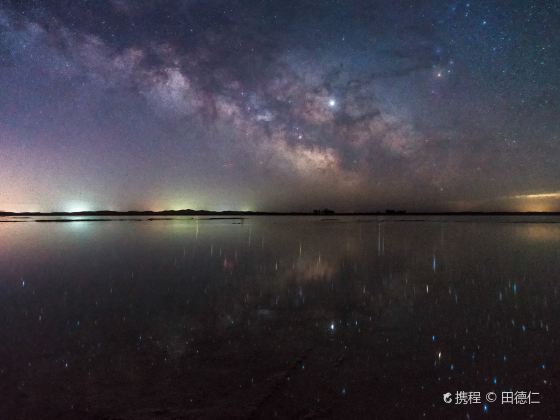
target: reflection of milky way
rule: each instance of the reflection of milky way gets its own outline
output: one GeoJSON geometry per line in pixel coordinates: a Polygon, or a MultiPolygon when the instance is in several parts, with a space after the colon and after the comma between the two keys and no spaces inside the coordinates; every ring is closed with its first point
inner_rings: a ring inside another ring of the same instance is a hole
{"type": "Polygon", "coordinates": [[[440,209],[483,208],[530,209],[535,198],[556,189],[559,127],[558,118],[558,38],[553,36],[558,9],[553,2],[520,2],[516,5],[421,1],[413,4],[359,1],[341,4],[301,2],[167,2],[163,5],[115,0],[107,3],[63,6],[18,1],[0,7],[0,175],[10,187],[0,192],[0,209],[65,209],[68,201],[82,201],[94,208],[176,207],[307,209],[311,206],[336,205],[337,209],[377,209],[392,205],[440,209]],[[513,200],[494,200],[505,196],[518,197],[513,200]]]}
{"type": "MultiPolygon", "coordinates": [[[[557,368],[560,298],[557,281],[560,276],[560,224],[534,223],[545,218],[494,218],[488,219],[432,217],[419,221],[403,216],[406,222],[372,217],[319,222],[316,217],[247,218],[243,224],[233,224],[231,220],[198,220],[82,222],[51,225],[43,223],[6,223],[0,230],[0,315],[3,321],[0,331],[0,367],[5,388],[0,418],[13,418],[23,400],[29,418],[75,418],[76,408],[87,401],[89,418],[218,418],[240,406],[239,418],[249,418],[256,407],[280,418],[302,418],[301,414],[326,405],[334,418],[379,418],[380,407],[390,415],[382,418],[416,418],[421,411],[428,418],[448,418],[449,407],[439,403],[442,393],[467,385],[473,389],[530,389],[540,393],[539,418],[556,418],[557,368]]],[[[482,406],[471,405],[472,414],[482,413],[482,406]]]]}

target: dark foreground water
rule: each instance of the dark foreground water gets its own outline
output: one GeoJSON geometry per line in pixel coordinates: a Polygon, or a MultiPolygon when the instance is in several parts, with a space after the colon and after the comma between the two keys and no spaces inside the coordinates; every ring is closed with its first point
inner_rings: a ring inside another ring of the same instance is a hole
{"type": "Polygon", "coordinates": [[[530,218],[376,218],[260,217],[241,220],[176,220],[38,223],[31,219],[18,219],[25,223],[0,223],[0,419],[54,419],[319,418],[560,418],[560,294],[560,225],[554,219],[530,218]],[[532,404],[501,404],[502,392],[532,392],[532,404]],[[482,402],[455,405],[457,391],[480,392],[482,402]],[[497,392],[497,402],[486,403],[488,392],[497,392]],[[442,400],[445,392],[452,393],[449,405],[442,400]]]}

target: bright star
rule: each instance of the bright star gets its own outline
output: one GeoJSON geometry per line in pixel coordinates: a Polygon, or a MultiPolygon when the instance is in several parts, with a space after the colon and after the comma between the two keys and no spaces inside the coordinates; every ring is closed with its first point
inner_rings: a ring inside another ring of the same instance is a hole
{"type": "Polygon", "coordinates": [[[332,108],[336,106],[336,100],[331,98],[328,102],[329,108],[330,106],[332,108]]]}

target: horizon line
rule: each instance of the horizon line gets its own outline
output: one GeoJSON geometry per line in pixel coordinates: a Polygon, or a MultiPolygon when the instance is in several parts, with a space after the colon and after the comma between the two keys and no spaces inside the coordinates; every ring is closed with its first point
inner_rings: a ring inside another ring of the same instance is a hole
{"type": "Polygon", "coordinates": [[[214,214],[239,215],[299,215],[324,216],[378,215],[389,216],[422,215],[560,215],[560,210],[556,211],[514,211],[492,210],[458,211],[410,211],[398,209],[392,209],[369,211],[343,211],[339,212],[326,208],[322,209],[316,209],[309,211],[255,211],[233,210],[208,210],[204,209],[200,210],[189,209],[171,210],[92,210],[71,212],[65,211],[6,211],[0,210],[0,217],[11,216],[70,216],[74,215],[78,216],[87,215],[111,215],[115,216],[124,215],[187,215],[210,215],[214,214]]]}

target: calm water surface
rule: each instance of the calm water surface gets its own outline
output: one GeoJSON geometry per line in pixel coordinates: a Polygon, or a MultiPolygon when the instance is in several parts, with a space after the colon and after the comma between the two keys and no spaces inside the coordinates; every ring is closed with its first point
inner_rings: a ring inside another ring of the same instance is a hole
{"type": "Polygon", "coordinates": [[[0,223],[0,419],[37,419],[328,418],[559,418],[560,294],[560,218],[417,218],[408,216],[388,218],[364,217],[257,217],[240,220],[191,219],[54,223],[38,223],[33,219],[18,219],[24,223],[0,223]],[[498,401],[487,405],[445,405],[442,393],[463,391],[498,392],[498,401]],[[501,391],[536,391],[541,404],[500,406],[501,391]]]}

